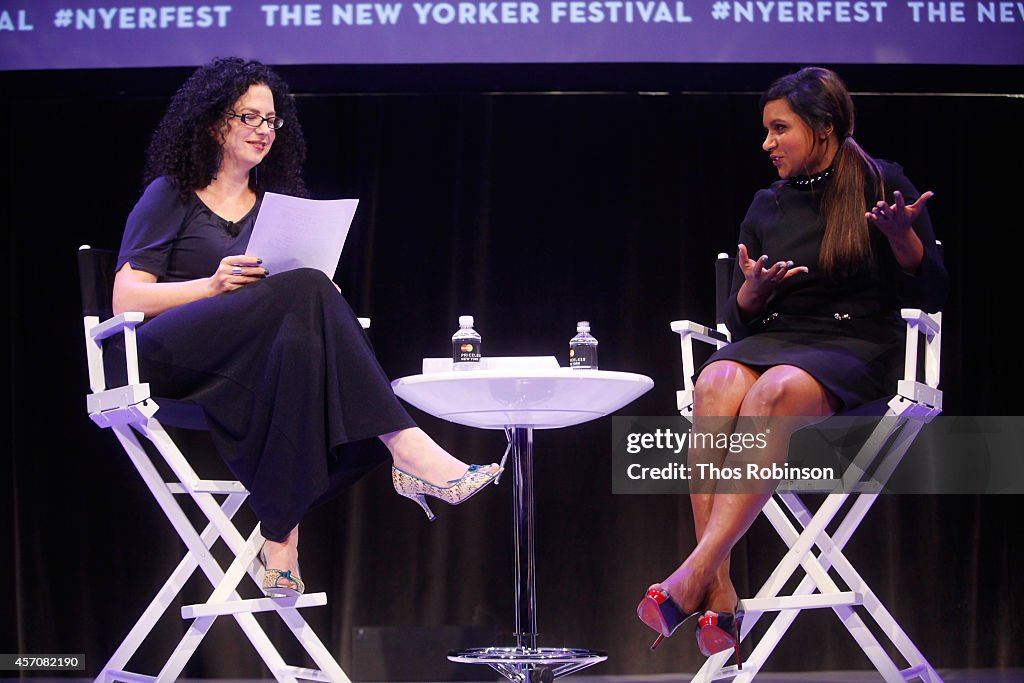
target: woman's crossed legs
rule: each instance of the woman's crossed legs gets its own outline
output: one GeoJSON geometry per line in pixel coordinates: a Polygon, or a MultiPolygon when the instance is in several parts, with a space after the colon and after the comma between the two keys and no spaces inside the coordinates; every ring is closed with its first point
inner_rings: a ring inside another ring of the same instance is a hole
{"type": "MultiPolygon", "coordinates": [[[[761,372],[734,361],[718,361],[708,365],[698,378],[695,388],[693,433],[731,434],[737,432],[769,434],[765,448],[751,449],[739,455],[747,462],[754,462],[760,467],[786,463],[792,433],[835,413],[839,403],[820,383],[804,370],[790,365],[773,366],[761,372]]],[[[774,490],[775,482],[766,482],[762,489],[753,489],[749,480],[739,484],[728,482],[695,488],[690,494],[698,545],[680,566],[660,584],[686,614],[700,609],[731,613],[736,608],[737,594],[729,575],[730,550],[755,519],[774,490]]],[[[691,469],[702,463],[725,467],[730,456],[727,448],[710,448],[691,442],[688,459],[691,469]]]]}

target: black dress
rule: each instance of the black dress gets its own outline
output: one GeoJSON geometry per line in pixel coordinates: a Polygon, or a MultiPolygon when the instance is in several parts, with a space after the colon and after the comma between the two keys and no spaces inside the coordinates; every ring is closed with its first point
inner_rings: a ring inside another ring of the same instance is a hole
{"type": "MultiPolygon", "coordinates": [[[[839,281],[828,279],[817,265],[825,224],[820,210],[823,192],[830,177],[801,185],[783,180],[757,193],[741,225],[739,243],[745,244],[751,259],[767,254],[769,265],[785,259],[809,268],[809,272],[792,276],[779,285],[758,318],[746,321],[741,315],[735,298],[745,278],[737,265],[725,318],[734,341],[706,361],[731,360],[759,369],[786,363],[805,370],[841,401],[843,410],[892,394],[901,369],[906,329],[898,313],[901,307],[920,308],[934,313],[944,304],[949,283],[926,211],[912,227],[924,244],[924,258],[916,274],[904,273],[897,263],[885,236],[871,227],[871,259],[854,275],[839,281]]],[[[893,203],[893,190],[899,190],[909,205],[920,196],[897,163],[881,162],[887,202],[893,203]]]]}
{"type": "MultiPolygon", "coordinates": [[[[337,493],[384,459],[385,449],[354,449],[355,442],[415,425],[395,396],[353,312],[328,277],[318,270],[300,269],[274,275],[235,291],[177,306],[143,323],[138,329],[139,368],[155,395],[194,402],[203,408],[218,449],[230,468],[250,492],[249,501],[268,539],[282,540],[311,506],[337,493]]],[[[183,201],[166,177],[153,181],[129,216],[117,263],[155,275],[161,283],[209,277],[225,256],[245,253],[260,201],[245,218],[235,223],[217,217],[194,195],[183,201]]]]}

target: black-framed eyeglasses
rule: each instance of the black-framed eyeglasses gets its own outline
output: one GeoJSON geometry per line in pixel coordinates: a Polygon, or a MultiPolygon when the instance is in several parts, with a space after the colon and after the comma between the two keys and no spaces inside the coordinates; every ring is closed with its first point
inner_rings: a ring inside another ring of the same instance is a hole
{"type": "Polygon", "coordinates": [[[240,114],[228,111],[223,114],[229,117],[238,118],[243,124],[257,129],[262,123],[266,123],[269,128],[275,131],[281,129],[284,125],[286,121],[282,118],[273,116],[271,117],[266,117],[253,113],[244,113],[240,114]]]}

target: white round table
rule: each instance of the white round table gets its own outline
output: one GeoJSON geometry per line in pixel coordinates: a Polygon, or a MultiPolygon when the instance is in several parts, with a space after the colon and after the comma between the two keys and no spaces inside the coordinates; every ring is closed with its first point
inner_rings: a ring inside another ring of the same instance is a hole
{"type": "Polygon", "coordinates": [[[515,578],[515,647],[485,647],[449,653],[449,659],[458,662],[487,664],[515,683],[545,683],[605,660],[606,653],[586,649],[538,647],[537,634],[534,530],[533,430],[561,428],[589,421],[618,410],[651,389],[654,383],[649,377],[632,373],[562,368],[543,369],[483,370],[438,372],[405,377],[394,381],[391,386],[399,397],[427,413],[455,423],[479,428],[504,430],[509,440],[513,471],[515,578]]]}

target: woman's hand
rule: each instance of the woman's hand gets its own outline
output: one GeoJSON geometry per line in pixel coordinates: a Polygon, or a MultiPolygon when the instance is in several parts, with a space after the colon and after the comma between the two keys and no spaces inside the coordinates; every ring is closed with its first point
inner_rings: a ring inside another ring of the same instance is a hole
{"type": "Polygon", "coordinates": [[[869,224],[873,225],[881,231],[888,240],[897,262],[902,270],[912,274],[918,271],[924,256],[923,245],[912,226],[922,213],[927,202],[935,193],[926,190],[912,205],[906,205],[901,191],[894,191],[895,203],[891,206],[880,200],[865,216],[869,224]]]}
{"type": "Polygon", "coordinates": [[[269,270],[261,266],[262,260],[255,256],[243,255],[227,256],[222,259],[215,273],[207,279],[209,296],[214,296],[235,290],[264,278],[269,274],[269,270]]]}
{"type": "Polygon", "coordinates": [[[750,258],[744,244],[739,244],[737,262],[744,276],[745,280],[737,296],[737,302],[742,312],[750,316],[756,315],[765,305],[769,296],[780,283],[796,274],[808,272],[808,268],[804,266],[794,266],[793,261],[779,261],[767,267],[768,259],[766,254],[755,260],[750,258]]]}
{"type": "Polygon", "coordinates": [[[907,235],[913,224],[924,210],[925,205],[934,193],[926,190],[912,205],[906,205],[903,195],[900,191],[894,191],[895,204],[889,205],[883,201],[879,201],[865,216],[869,223],[877,228],[890,240],[899,239],[907,235]]]}
{"type": "Polygon", "coordinates": [[[779,261],[767,267],[768,259],[767,255],[763,255],[757,260],[750,259],[745,245],[740,244],[738,248],[738,257],[737,261],[744,275],[745,283],[753,294],[762,295],[766,298],[782,281],[799,273],[806,273],[809,269],[805,266],[794,266],[793,261],[779,261]]]}

